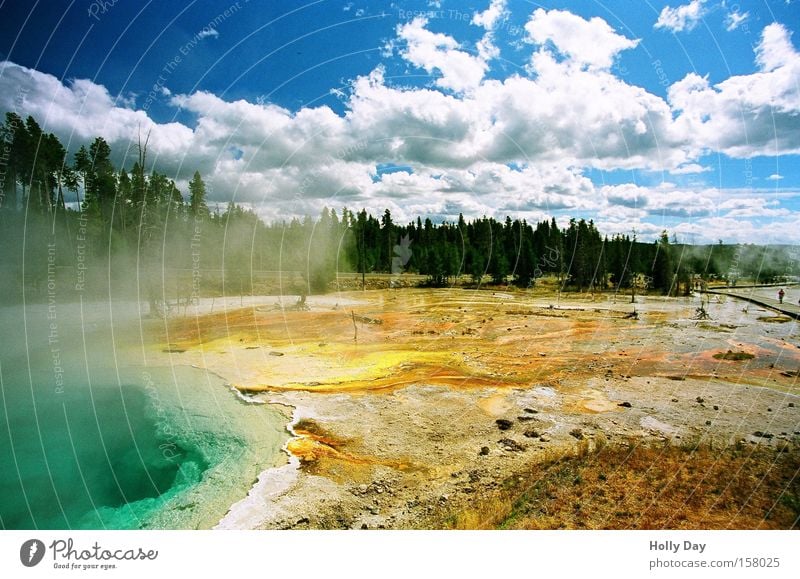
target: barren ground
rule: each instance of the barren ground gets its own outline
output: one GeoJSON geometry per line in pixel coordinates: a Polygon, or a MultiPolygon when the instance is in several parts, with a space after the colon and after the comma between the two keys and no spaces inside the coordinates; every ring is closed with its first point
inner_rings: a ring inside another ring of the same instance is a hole
{"type": "Polygon", "coordinates": [[[268,528],[613,527],[787,528],[797,525],[800,469],[800,331],[796,321],[722,297],[706,306],[711,319],[695,320],[699,298],[637,298],[635,320],[629,296],[556,296],[515,291],[405,289],[358,291],[308,299],[309,311],[291,311],[291,298],[257,300],[246,307],[174,319],[161,339],[159,354],[170,364],[193,364],[220,374],[247,398],[293,406],[295,438],[287,445],[300,470],[289,464],[275,480],[263,480],[220,526],[268,528]],[[579,510],[595,508],[595,517],[551,516],[576,502],[579,510]],[[566,498],[559,477],[564,473],[583,473],[566,498]],[[630,490],[627,498],[607,499],[621,488],[630,490]],[[646,517],[648,509],[662,511],[668,503],[668,514],[646,517]],[[628,500],[628,510],[614,505],[628,500]]]}

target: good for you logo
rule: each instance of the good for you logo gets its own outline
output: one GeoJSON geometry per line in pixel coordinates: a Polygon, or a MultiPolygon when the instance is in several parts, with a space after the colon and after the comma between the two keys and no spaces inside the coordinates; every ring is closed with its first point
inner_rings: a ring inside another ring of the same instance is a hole
{"type": "Polygon", "coordinates": [[[41,540],[31,539],[24,542],[20,549],[20,562],[27,567],[34,567],[42,561],[48,549],[52,555],[54,568],[91,569],[114,569],[117,561],[151,561],[157,559],[159,552],[155,550],[146,550],[142,547],[132,548],[104,548],[97,542],[86,548],[76,547],[72,538],[66,540],[58,539],[53,541],[47,548],[41,540]]]}
{"type": "Polygon", "coordinates": [[[40,563],[45,554],[45,546],[43,542],[37,539],[30,539],[23,543],[20,549],[20,559],[23,565],[27,567],[33,567],[40,563]]]}

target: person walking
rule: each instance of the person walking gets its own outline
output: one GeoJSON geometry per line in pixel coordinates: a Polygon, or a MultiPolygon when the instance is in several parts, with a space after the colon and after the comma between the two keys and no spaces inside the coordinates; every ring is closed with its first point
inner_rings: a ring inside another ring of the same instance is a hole
{"type": "Polygon", "coordinates": [[[778,293],[779,304],[780,303],[782,305],[785,294],[785,292],[783,288],[781,288],[778,293]]]}

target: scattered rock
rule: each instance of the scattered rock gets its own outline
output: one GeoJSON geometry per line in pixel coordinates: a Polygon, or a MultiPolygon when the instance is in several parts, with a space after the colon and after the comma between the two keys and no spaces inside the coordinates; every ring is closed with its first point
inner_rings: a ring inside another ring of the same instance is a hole
{"type": "Polygon", "coordinates": [[[513,425],[513,422],[509,420],[505,419],[497,419],[495,422],[500,430],[503,431],[510,429],[513,425]]]}
{"type": "Polygon", "coordinates": [[[705,400],[701,397],[699,395],[696,399],[696,402],[701,404],[704,403],[705,400]]]}
{"type": "Polygon", "coordinates": [[[618,404],[619,407],[630,408],[632,407],[632,403],[626,401],[618,404]]]}
{"type": "Polygon", "coordinates": [[[271,356],[279,357],[284,356],[284,354],[283,352],[275,351],[270,351],[269,354],[271,356]]]}
{"type": "Polygon", "coordinates": [[[761,438],[771,439],[774,435],[768,432],[756,431],[753,434],[753,436],[761,438]]]}
{"type": "Polygon", "coordinates": [[[712,424],[711,420],[706,420],[705,423],[706,426],[710,426],[712,424]]]}
{"type": "Polygon", "coordinates": [[[719,410],[719,406],[718,405],[714,405],[713,408],[715,411],[718,410],[719,410]]]}
{"type": "Polygon", "coordinates": [[[516,452],[525,451],[526,447],[512,439],[505,438],[498,441],[499,444],[502,445],[504,450],[512,452],[516,452]]]}
{"type": "Polygon", "coordinates": [[[530,414],[537,414],[538,412],[539,411],[531,408],[524,408],[523,411],[530,414]]]}
{"type": "Polygon", "coordinates": [[[579,428],[575,428],[570,431],[569,434],[575,438],[581,441],[584,437],[582,430],[579,428]]]}
{"type": "Polygon", "coordinates": [[[788,405],[788,407],[792,408],[796,406],[795,405],[794,402],[789,402],[788,405]]]}
{"type": "Polygon", "coordinates": [[[536,420],[536,418],[532,416],[526,415],[522,416],[517,417],[517,420],[520,421],[529,421],[536,420]]]}
{"type": "Polygon", "coordinates": [[[540,437],[540,433],[537,431],[533,429],[528,429],[530,430],[527,430],[523,433],[525,437],[532,438],[536,438],[540,437]]]}
{"type": "Polygon", "coordinates": [[[484,446],[480,448],[479,454],[480,456],[484,456],[488,455],[490,451],[489,447],[485,446],[484,446]]]}

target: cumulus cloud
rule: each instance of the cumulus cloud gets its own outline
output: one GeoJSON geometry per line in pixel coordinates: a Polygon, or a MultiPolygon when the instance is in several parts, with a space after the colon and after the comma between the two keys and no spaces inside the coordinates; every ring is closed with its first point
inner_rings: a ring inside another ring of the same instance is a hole
{"type": "Polygon", "coordinates": [[[691,73],[668,89],[669,101],[673,109],[681,112],[676,121],[681,132],[693,136],[695,146],[703,150],[722,152],[733,157],[743,158],[758,155],[800,154],[800,82],[800,53],[791,45],[789,33],[783,25],[774,22],[765,28],[755,50],[759,71],[750,75],[733,76],[711,87],[708,78],[691,73]]]}
{"type": "Polygon", "coordinates": [[[450,36],[440,33],[433,33],[426,29],[429,20],[423,17],[418,17],[410,22],[398,26],[398,38],[406,43],[399,54],[409,62],[431,74],[435,71],[441,75],[434,82],[439,87],[459,93],[473,89],[479,85],[485,74],[488,67],[485,59],[480,55],[476,56],[460,49],[458,42],[450,36]]]}
{"type": "Polygon", "coordinates": [[[507,17],[506,0],[491,0],[489,7],[482,12],[476,12],[473,16],[471,24],[483,27],[486,31],[481,39],[477,44],[477,48],[479,56],[487,61],[499,56],[499,50],[495,44],[494,39],[494,30],[499,22],[503,19],[507,17]]]}
{"type": "Polygon", "coordinates": [[[669,6],[663,8],[656,23],[653,28],[663,28],[673,32],[692,31],[706,13],[705,0],[693,0],[688,4],[678,6],[674,8],[669,6]]]}
{"type": "Polygon", "coordinates": [[[3,60],[0,64],[0,109],[8,111],[20,109],[27,115],[33,115],[49,131],[57,133],[68,146],[73,142],[82,143],[93,136],[102,135],[110,142],[124,144],[125,149],[141,130],[143,134],[152,130],[151,145],[168,159],[183,156],[192,138],[192,130],[179,123],[156,124],[150,119],[146,112],[130,108],[130,100],[112,96],[105,87],[86,79],[76,79],[64,84],[56,77],[3,60]]]}
{"type": "MultiPolygon", "coordinates": [[[[798,216],[753,189],[728,201],[729,192],[703,186],[645,185],[627,184],[598,186],[588,177],[590,170],[644,170],[663,175],[692,175],[709,171],[700,158],[710,152],[742,158],[800,152],[800,58],[787,29],[778,23],[766,26],[755,48],[756,73],[731,77],[714,85],[695,72],[669,87],[667,100],[613,73],[612,66],[622,51],[635,49],[639,41],[625,37],[599,18],[585,19],[564,11],[536,9],[525,26],[532,53],[528,72],[487,79],[488,53],[469,53],[454,37],[429,31],[426,20],[418,18],[397,28],[401,57],[436,76],[429,88],[394,87],[380,66],[357,78],[339,95],[344,114],[323,105],[292,110],[267,102],[230,101],[205,91],[177,95],[164,88],[158,95],[192,124],[154,122],[135,102],[110,94],[106,88],[83,78],[67,81],[8,62],[0,62],[0,108],[34,115],[73,150],[95,136],[103,135],[117,152],[129,151],[139,132],[151,132],[150,157],[156,168],[183,182],[197,169],[208,182],[212,202],[233,199],[254,208],[267,219],[318,213],[322,206],[364,207],[378,213],[387,207],[401,220],[419,214],[451,219],[459,215],[514,215],[533,220],[551,216],[594,215],[603,232],[636,230],[643,236],[658,233],[668,221],[669,229],[701,239],[731,238],[722,227],[738,226],[737,235],[766,234],[752,219],[792,220],[798,216]],[[378,174],[377,166],[387,163],[410,168],[406,171],[378,174]]],[[[505,10],[505,2],[493,0],[487,9],[474,15],[472,24],[482,27],[489,44],[505,10]]]]}
{"type": "Polygon", "coordinates": [[[760,42],[756,47],[756,62],[764,72],[770,72],[788,65],[797,64],[798,54],[791,42],[791,34],[785,26],[777,23],[772,23],[764,28],[760,42]]]}
{"type": "Polygon", "coordinates": [[[606,21],[596,16],[588,20],[567,11],[555,10],[546,11],[542,8],[535,10],[525,27],[529,40],[539,45],[552,44],[558,52],[570,61],[580,66],[598,69],[607,69],[611,67],[616,56],[623,50],[635,48],[640,41],[629,39],[613,30],[606,21]]]}
{"type": "Polygon", "coordinates": [[[476,12],[473,17],[471,23],[483,27],[487,30],[491,30],[494,29],[497,23],[503,18],[507,16],[506,4],[506,0],[491,0],[489,7],[485,10],[481,12],[476,12]]]}

